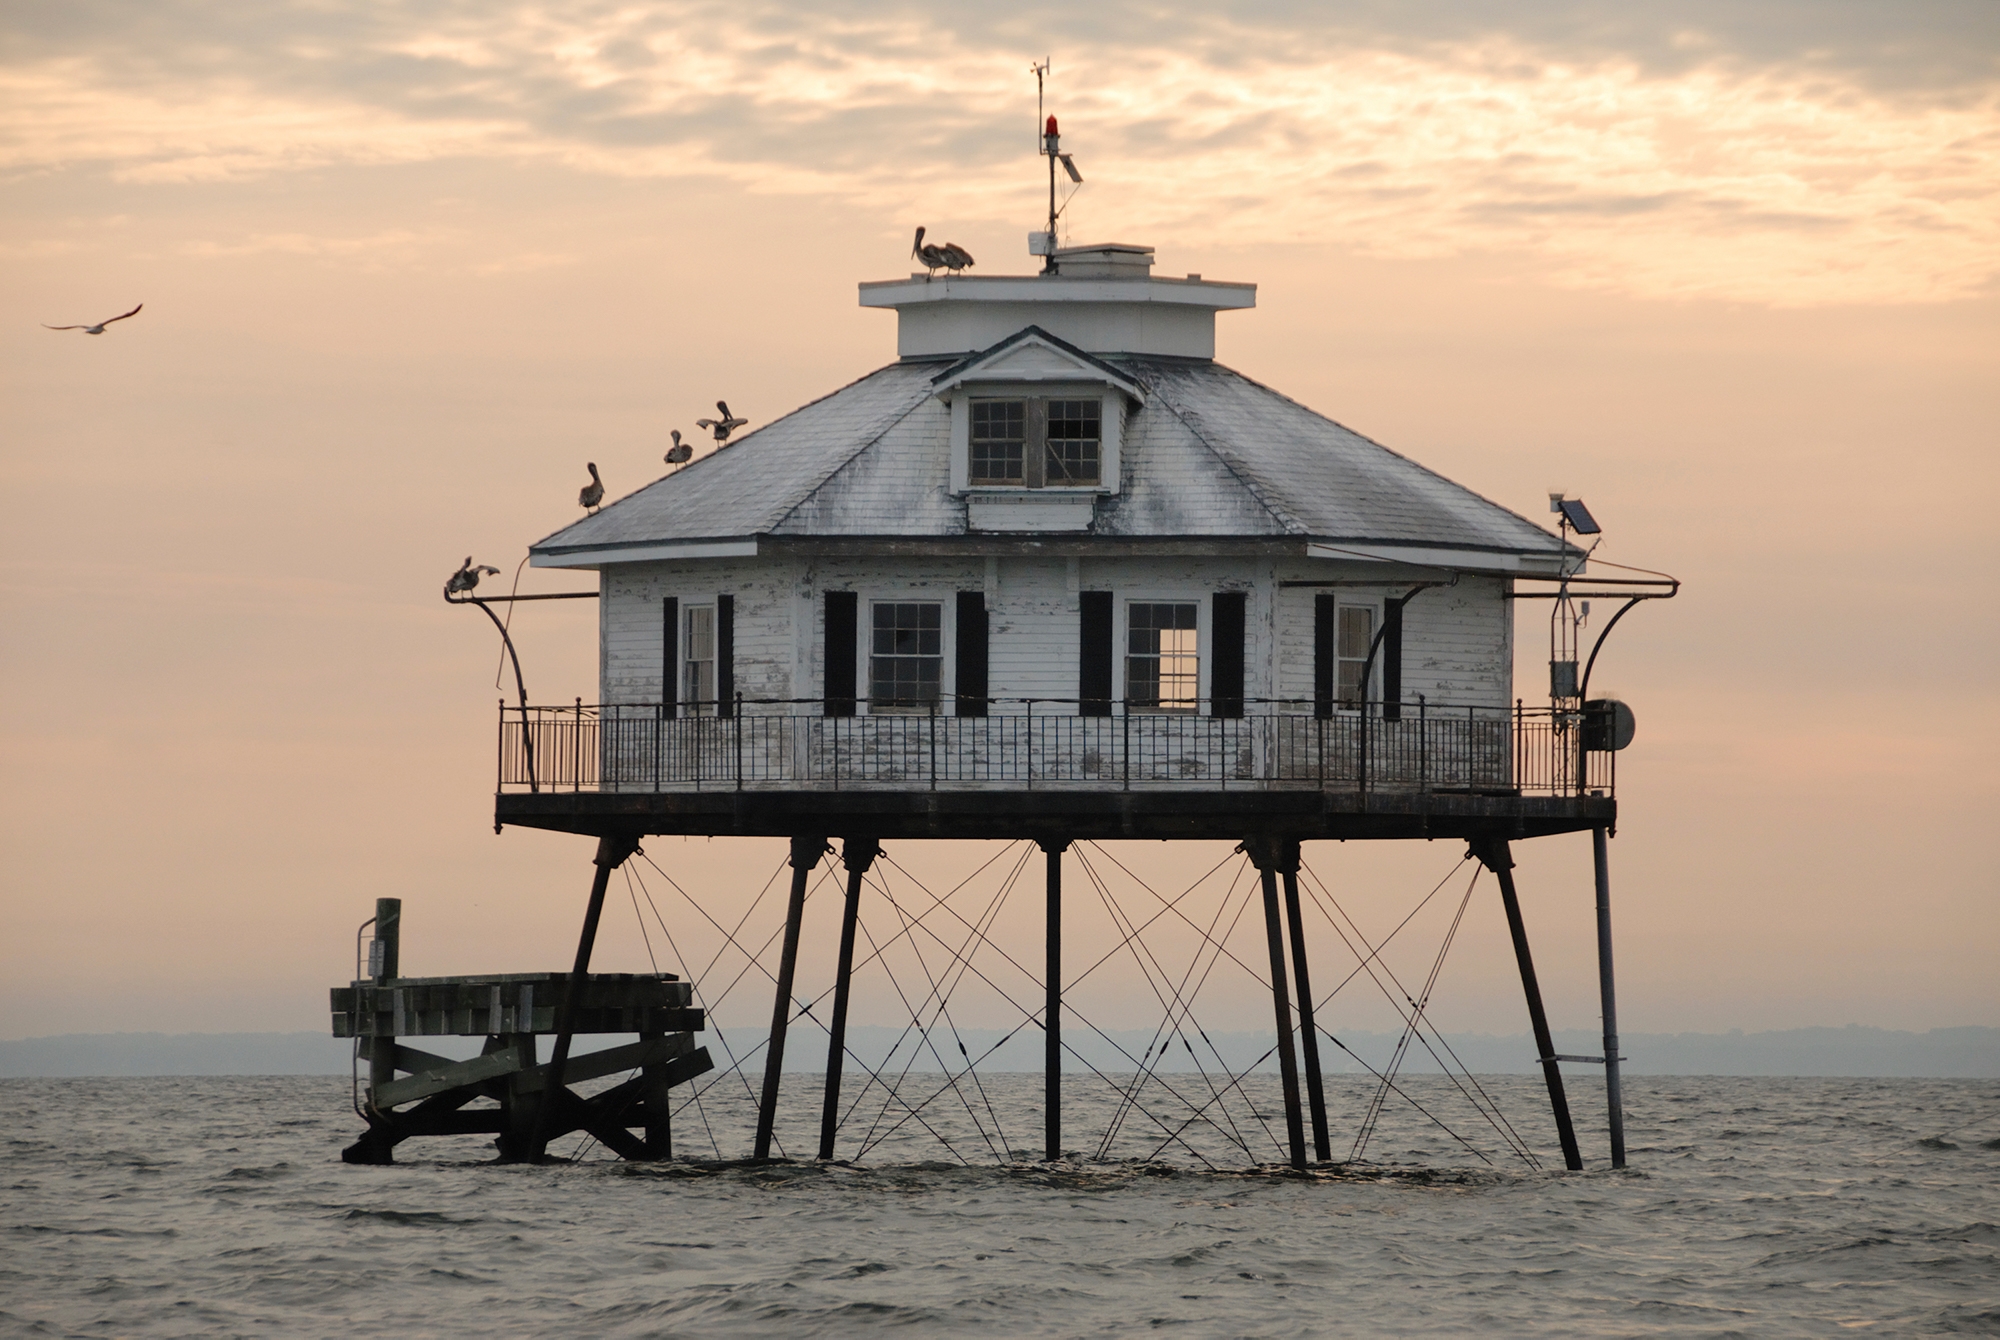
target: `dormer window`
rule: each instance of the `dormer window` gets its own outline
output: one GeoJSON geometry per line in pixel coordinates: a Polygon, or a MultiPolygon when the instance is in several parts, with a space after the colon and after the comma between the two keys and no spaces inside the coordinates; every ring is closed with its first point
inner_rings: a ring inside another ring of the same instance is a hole
{"type": "Polygon", "coordinates": [[[1068,399],[1047,401],[1045,471],[1045,482],[1050,485],[1096,485],[1100,482],[1101,402],[1095,399],[1068,399]]]}
{"type": "Polygon", "coordinates": [[[954,365],[932,379],[934,394],[950,408],[950,490],[964,498],[968,530],[1009,533],[1086,532],[1092,527],[1102,501],[1120,490],[1122,438],[1146,401],[1146,389],[1125,370],[1029,326],[994,347],[954,365]]]}
{"type": "Polygon", "coordinates": [[[972,401],[968,480],[974,485],[1021,485],[1025,483],[1027,401],[1020,399],[982,399],[972,401]]]}
{"type": "Polygon", "coordinates": [[[1095,487],[1102,479],[1102,401],[1096,398],[973,398],[969,407],[967,483],[974,486],[1055,487],[1095,487]]]}

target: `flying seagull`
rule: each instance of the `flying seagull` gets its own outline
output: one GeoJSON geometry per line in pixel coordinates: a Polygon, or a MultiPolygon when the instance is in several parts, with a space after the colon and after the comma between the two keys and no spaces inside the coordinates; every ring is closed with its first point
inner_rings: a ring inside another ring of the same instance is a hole
{"type": "Polygon", "coordinates": [[[588,511],[594,512],[601,503],[605,492],[605,488],[594,463],[586,463],[592,481],[580,490],[578,497],[579,504],[588,511]]]}
{"type": "Polygon", "coordinates": [[[670,431],[673,445],[664,457],[665,463],[676,466],[683,464],[690,460],[693,453],[692,444],[683,442],[681,433],[677,428],[670,431]]]}
{"type": "Polygon", "coordinates": [[[94,324],[59,326],[48,326],[44,322],[45,328],[58,331],[81,330],[90,335],[101,335],[111,323],[126,319],[137,314],[143,307],[143,303],[127,312],[94,324]]]}
{"type": "Polygon", "coordinates": [[[696,421],[698,427],[711,429],[717,444],[724,444],[735,429],[749,423],[747,419],[734,416],[725,401],[717,400],[717,408],[721,415],[720,419],[701,418],[696,421]]]}
{"type": "Polygon", "coordinates": [[[916,231],[911,255],[921,261],[927,268],[927,278],[934,276],[936,271],[948,264],[946,249],[934,245],[925,245],[923,240],[926,232],[925,227],[919,226],[916,231]]]}
{"type": "Polygon", "coordinates": [[[470,592],[478,585],[482,575],[499,575],[499,569],[490,566],[474,565],[471,556],[467,556],[460,569],[449,578],[444,589],[447,596],[470,592]]]}

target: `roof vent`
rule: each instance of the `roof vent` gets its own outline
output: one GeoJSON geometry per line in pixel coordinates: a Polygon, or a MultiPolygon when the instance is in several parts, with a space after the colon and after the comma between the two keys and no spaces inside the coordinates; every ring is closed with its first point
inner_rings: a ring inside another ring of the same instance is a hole
{"type": "Polygon", "coordinates": [[[1056,249],[1052,255],[1062,277],[1094,279],[1149,279],[1154,257],[1153,247],[1114,243],[1056,249]]]}

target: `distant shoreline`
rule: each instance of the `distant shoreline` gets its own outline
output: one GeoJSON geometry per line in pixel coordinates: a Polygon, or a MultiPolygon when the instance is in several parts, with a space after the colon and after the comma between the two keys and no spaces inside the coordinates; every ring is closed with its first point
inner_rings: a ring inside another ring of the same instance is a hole
{"type": "MultiPolygon", "coordinates": [[[[2000,1078],[2000,1028],[1977,1026],[1901,1031],[1851,1025],[1756,1032],[1626,1034],[1622,1040],[1626,1074],[1870,1078],[2000,1078]]],[[[316,1032],[289,1033],[147,1033],[73,1034],[0,1041],[0,1079],[224,1075],[347,1075],[351,1045],[316,1032]]],[[[1450,1049],[1475,1074],[1526,1074],[1535,1071],[1533,1043],[1527,1035],[1447,1034],[1450,1049]]],[[[986,1072],[1032,1072],[1040,1069],[1041,1035],[966,1028],[957,1035],[986,1072]]],[[[1359,1074],[1386,1061],[1397,1041],[1393,1033],[1341,1033],[1347,1051],[1323,1041],[1321,1050],[1327,1074],[1359,1074]]],[[[1132,1071],[1154,1040],[1149,1029],[1115,1033],[1109,1042],[1083,1034],[1067,1039],[1103,1070],[1132,1071]]],[[[1269,1035],[1245,1032],[1209,1034],[1216,1053],[1203,1053],[1204,1068],[1249,1066],[1270,1049],[1269,1035]]],[[[795,1024],[786,1069],[809,1073],[823,1067],[824,1035],[795,1024]]],[[[878,1065],[902,1030],[881,1025],[852,1028],[848,1042],[858,1055],[878,1065]]],[[[1586,1030],[1558,1030],[1555,1045],[1563,1054],[1596,1054],[1602,1044],[1586,1030]]],[[[740,1057],[760,1045],[762,1031],[727,1029],[728,1046],[740,1057]]],[[[477,1050],[470,1039],[432,1039],[427,1049],[468,1056],[477,1050]]],[[[1404,1073],[1439,1074],[1439,1066],[1420,1048],[1413,1048],[1404,1073]]],[[[1178,1042],[1160,1070],[1183,1073],[1195,1067],[1178,1042]]],[[[720,1041],[712,1033],[701,1035],[720,1063],[727,1064],[720,1041]]],[[[1587,1078],[1597,1067],[1571,1063],[1565,1070],[1587,1078]]],[[[585,1050],[611,1041],[590,1039],[585,1050]]],[[[915,1069],[935,1071],[934,1061],[915,1069]]]]}

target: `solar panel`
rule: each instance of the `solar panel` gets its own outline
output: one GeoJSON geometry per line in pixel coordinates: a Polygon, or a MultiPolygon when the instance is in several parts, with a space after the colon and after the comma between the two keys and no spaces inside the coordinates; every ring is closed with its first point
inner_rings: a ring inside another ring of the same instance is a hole
{"type": "Polygon", "coordinates": [[[1557,504],[1573,530],[1580,535],[1598,534],[1602,531],[1580,499],[1563,499],[1557,504]]]}

